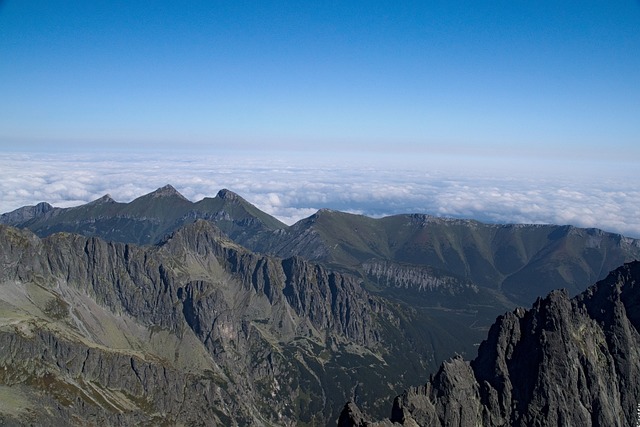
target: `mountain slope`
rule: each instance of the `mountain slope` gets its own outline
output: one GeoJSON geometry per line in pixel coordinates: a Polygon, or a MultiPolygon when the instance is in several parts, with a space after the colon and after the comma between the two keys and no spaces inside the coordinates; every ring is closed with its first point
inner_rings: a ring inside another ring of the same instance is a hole
{"type": "Polygon", "coordinates": [[[595,229],[583,229],[570,226],[544,225],[506,225],[486,224],[475,221],[431,217],[426,215],[397,215],[378,219],[321,209],[317,214],[271,236],[260,250],[286,257],[295,254],[362,277],[368,289],[383,297],[403,303],[419,311],[422,315],[437,319],[449,330],[465,330],[468,341],[457,344],[456,351],[468,355],[475,353],[473,345],[480,342],[497,316],[519,305],[529,305],[538,297],[560,288],[566,288],[572,296],[580,292],[590,284],[604,278],[609,271],[626,262],[640,259],[640,241],[595,229]]]}
{"type": "Polygon", "coordinates": [[[423,360],[422,351],[436,364],[456,353],[471,356],[498,315],[519,305],[527,305],[554,289],[566,288],[572,296],[605,276],[608,271],[624,263],[640,258],[640,241],[600,230],[552,225],[504,225],[486,224],[475,221],[432,217],[427,215],[398,215],[377,219],[324,209],[289,227],[263,212],[230,190],[222,190],[213,198],[206,198],[196,203],[189,202],[170,185],[128,203],[117,203],[107,196],[85,205],[66,209],[54,208],[46,204],[23,208],[1,216],[0,221],[32,230],[41,237],[60,231],[80,233],[86,236],[98,236],[111,241],[149,245],[161,241],[171,232],[198,219],[204,219],[212,223],[234,241],[254,251],[283,258],[302,257],[360,278],[368,290],[387,303],[398,307],[399,317],[410,316],[405,325],[416,339],[414,360],[423,360]],[[413,321],[434,326],[426,331],[413,326],[413,321]]]}
{"type": "Polygon", "coordinates": [[[479,349],[477,358],[470,363],[457,358],[445,363],[424,387],[410,389],[395,399],[389,420],[368,424],[365,417],[353,403],[347,404],[341,415],[339,426],[369,425],[516,426],[626,426],[637,424],[640,401],[640,262],[632,262],[614,271],[604,280],[570,300],[565,292],[556,291],[537,301],[529,311],[519,309],[498,318],[479,349]]]}
{"type": "MultiPolygon", "coordinates": [[[[22,208],[0,216],[0,223],[29,229],[42,237],[61,231],[101,237],[107,240],[140,244],[154,244],[183,225],[201,218],[210,221],[236,242],[254,251],[284,257],[298,256],[361,276],[372,289],[405,288],[409,300],[435,290],[451,293],[473,286],[498,305],[530,304],[539,296],[558,288],[566,288],[572,295],[582,291],[590,284],[605,277],[608,271],[624,263],[640,258],[640,241],[595,229],[583,229],[570,226],[544,225],[499,225],[414,214],[396,215],[377,219],[325,209],[289,227],[260,210],[229,190],[220,190],[215,198],[206,198],[194,204],[168,185],[129,203],[117,203],[107,196],[85,205],[66,209],[54,208],[45,203],[22,208]],[[404,272],[405,278],[399,282],[395,280],[398,272],[404,272]],[[416,283],[408,277],[422,278],[416,283]]],[[[438,303],[446,305],[452,302],[445,299],[438,303]]]]}
{"type": "Polygon", "coordinates": [[[278,238],[269,239],[269,247],[261,250],[284,256],[295,254],[342,269],[357,271],[365,265],[384,260],[401,265],[425,266],[438,271],[440,275],[469,281],[480,287],[498,290],[516,304],[531,303],[536,297],[561,287],[567,288],[572,295],[582,291],[588,284],[604,278],[609,271],[625,262],[640,258],[640,241],[595,229],[583,229],[570,226],[544,225],[502,225],[486,224],[475,221],[432,217],[427,215],[397,215],[377,219],[323,209],[308,219],[303,220],[278,234],[278,238]]]}
{"type": "MultiPolygon", "coordinates": [[[[205,220],[182,227],[158,245],[143,247],[61,232],[42,239],[28,231],[0,225],[0,396],[14,396],[0,406],[1,419],[5,424],[38,423],[51,419],[54,424],[106,424],[325,425],[336,420],[341,402],[353,397],[374,411],[393,388],[405,387],[416,374],[435,365],[432,347],[415,334],[416,315],[368,293],[355,277],[338,273],[296,257],[285,259],[267,257],[246,251],[205,220]]],[[[438,330],[433,320],[426,329],[438,330]]]]}

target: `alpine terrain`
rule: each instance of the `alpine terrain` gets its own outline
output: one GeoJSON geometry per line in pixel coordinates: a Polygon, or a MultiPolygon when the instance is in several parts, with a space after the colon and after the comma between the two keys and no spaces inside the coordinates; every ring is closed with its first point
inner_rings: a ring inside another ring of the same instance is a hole
{"type": "MultiPolygon", "coordinates": [[[[621,265],[640,258],[640,241],[600,230],[551,225],[502,225],[410,214],[377,219],[323,209],[289,227],[229,190],[193,203],[169,185],[127,203],[116,202],[108,195],[82,206],[60,209],[44,202],[1,215],[0,224],[0,422],[9,425],[38,424],[69,425],[335,425],[345,401],[353,401],[342,414],[341,422],[361,423],[389,417],[390,399],[398,390],[412,390],[396,400],[390,422],[455,422],[437,412],[454,406],[434,400],[430,390],[462,401],[446,388],[410,389],[455,354],[471,357],[480,352],[476,362],[449,361],[435,374],[433,383],[461,380],[474,403],[463,407],[491,425],[533,422],[538,419],[533,405],[573,405],[575,401],[544,400],[547,384],[541,381],[520,386],[516,372],[531,374],[543,354],[529,362],[507,356],[490,365],[492,341],[504,346],[536,331],[515,354],[537,354],[539,336],[550,337],[542,317],[534,315],[555,300],[580,322],[578,307],[589,307],[584,289],[621,265]],[[519,309],[499,319],[497,325],[518,324],[518,336],[510,339],[494,322],[497,316],[561,288],[568,290],[537,301],[531,313],[519,309]],[[434,413],[421,408],[420,395],[434,406],[434,413]]],[[[594,370],[579,377],[585,393],[602,372],[594,370]]],[[[589,338],[606,357],[602,344],[608,339],[606,327],[598,337],[589,338]]],[[[572,336],[593,333],[577,324],[572,336]]],[[[618,411],[617,401],[609,404],[602,414],[618,411]]],[[[562,353],[554,350],[551,363],[561,363],[562,353]]],[[[621,406],[627,420],[631,399],[621,406]]],[[[596,411],[581,398],[588,413],[596,411]]],[[[613,364],[607,373],[617,373],[613,364]]]]}
{"type": "Polygon", "coordinates": [[[614,271],[603,280],[571,300],[564,291],[554,291],[544,298],[538,299],[530,310],[519,308],[498,318],[491,328],[487,339],[482,343],[474,360],[467,362],[458,357],[444,363],[424,386],[409,389],[395,398],[388,420],[371,423],[352,402],[345,406],[338,423],[339,427],[356,426],[507,426],[636,426],[640,420],[640,262],[632,262],[614,271]]]}

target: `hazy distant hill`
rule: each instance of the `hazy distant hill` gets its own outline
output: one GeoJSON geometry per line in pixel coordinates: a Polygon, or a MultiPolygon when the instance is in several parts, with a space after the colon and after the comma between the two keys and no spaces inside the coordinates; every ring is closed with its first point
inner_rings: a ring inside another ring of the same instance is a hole
{"type": "Polygon", "coordinates": [[[369,426],[433,426],[462,427],[479,425],[488,426],[540,426],[553,427],[576,426],[634,426],[638,424],[640,401],[640,262],[634,262],[617,269],[604,280],[571,300],[564,292],[555,291],[545,298],[538,299],[530,310],[519,309],[499,317],[479,349],[477,357],[469,363],[458,357],[443,364],[424,386],[412,388],[395,398],[389,419],[373,423],[353,402],[344,407],[338,427],[369,426]]]}

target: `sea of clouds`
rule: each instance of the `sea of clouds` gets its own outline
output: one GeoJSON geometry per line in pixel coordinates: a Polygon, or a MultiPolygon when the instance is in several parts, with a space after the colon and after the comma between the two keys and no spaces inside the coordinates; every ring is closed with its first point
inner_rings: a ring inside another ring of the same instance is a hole
{"type": "Polygon", "coordinates": [[[86,203],[109,193],[116,201],[127,202],[170,183],[187,198],[194,201],[213,196],[223,187],[234,191],[259,208],[289,224],[308,216],[322,207],[377,217],[400,213],[424,213],[432,215],[474,219],[495,223],[548,223],[600,228],[633,237],[640,237],[640,193],[636,170],[623,165],[604,168],[590,165],[545,167],[545,160],[536,166],[520,161],[489,162],[485,159],[432,158],[412,162],[385,160],[365,161],[356,157],[338,161],[327,156],[320,158],[308,153],[300,156],[203,155],[108,153],[61,154],[8,153],[0,155],[0,214],[45,200],[55,206],[68,207],[86,203]]]}

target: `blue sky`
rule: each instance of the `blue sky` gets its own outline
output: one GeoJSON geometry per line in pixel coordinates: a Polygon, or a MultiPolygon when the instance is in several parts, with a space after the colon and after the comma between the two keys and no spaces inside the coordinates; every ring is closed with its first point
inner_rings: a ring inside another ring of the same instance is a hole
{"type": "Polygon", "coordinates": [[[128,201],[169,182],[194,202],[226,186],[263,209],[290,223],[325,207],[372,215],[417,212],[501,222],[552,223],[596,227],[640,238],[640,1],[239,1],[124,1],[0,0],[0,213],[45,200],[61,207],[84,203],[110,192],[118,201],[128,201]]]}
{"type": "Polygon", "coordinates": [[[0,2],[0,146],[7,148],[79,149],[106,146],[145,149],[167,147],[214,151],[223,148],[298,150],[401,150],[412,154],[439,151],[551,156],[572,153],[577,156],[629,158],[628,151],[639,154],[640,116],[640,2],[634,1],[348,1],[293,2],[289,1],[29,1],[7,0],[0,2]]]}

